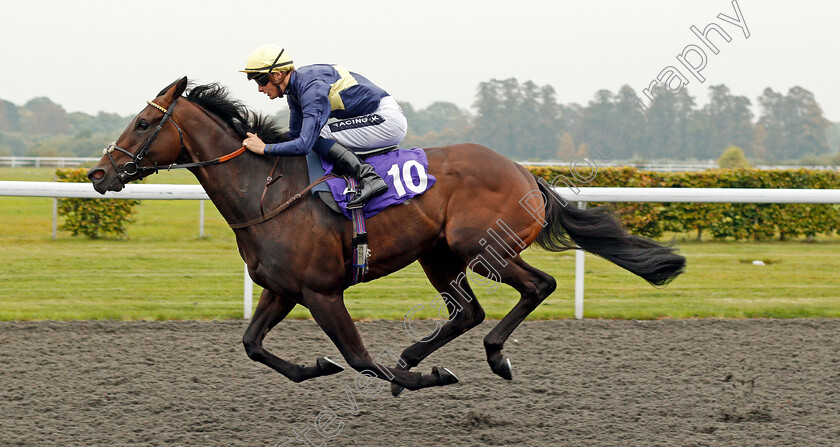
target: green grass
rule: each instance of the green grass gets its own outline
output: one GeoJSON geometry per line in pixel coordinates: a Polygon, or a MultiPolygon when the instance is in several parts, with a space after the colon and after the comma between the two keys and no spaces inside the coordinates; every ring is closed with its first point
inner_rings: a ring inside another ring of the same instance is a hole
{"type": "MultiPolygon", "coordinates": [[[[51,238],[52,199],[0,197],[0,320],[77,319],[221,319],[242,317],[243,266],[231,231],[211,204],[206,205],[205,238],[198,238],[198,203],[194,201],[143,201],[125,239],[86,240],[59,231],[57,241],[51,238]]],[[[800,241],[778,242],[679,242],[679,247],[689,261],[688,271],[665,289],[655,289],[639,278],[595,256],[586,255],[586,318],[663,318],[840,317],[840,278],[835,269],[840,263],[840,242],[836,237],[809,244],[800,241]],[[753,266],[751,260],[764,260],[767,266],[753,266]]],[[[401,318],[416,305],[426,306],[418,317],[433,317],[431,306],[437,295],[416,263],[388,277],[350,288],[345,295],[350,312],[356,319],[401,318]]],[[[556,277],[558,289],[532,315],[532,319],[573,318],[574,254],[528,250],[522,255],[530,263],[556,277]]],[[[489,318],[503,317],[519,297],[508,285],[472,285],[489,318]]],[[[47,168],[0,169],[0,180],[50,181],[54,170],[47,168]]],[[[189,172],[152,175],[149,183],[195,183],[189,172]]],[[[289,317],[308,318],[306,310],[299,307],[289,317]]],[[[261,290],[255,286],[255,302],[261,290]]]]}

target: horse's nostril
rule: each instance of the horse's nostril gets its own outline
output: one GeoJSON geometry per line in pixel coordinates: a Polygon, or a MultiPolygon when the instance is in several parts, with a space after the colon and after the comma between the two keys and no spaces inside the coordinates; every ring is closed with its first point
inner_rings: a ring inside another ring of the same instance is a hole
{"type": "Polygon", "coordinates": [[[98,169],[93,171],[87,176],[92,180],[98,180],[103,178],[104,176],[104,170],[98,169]]]}

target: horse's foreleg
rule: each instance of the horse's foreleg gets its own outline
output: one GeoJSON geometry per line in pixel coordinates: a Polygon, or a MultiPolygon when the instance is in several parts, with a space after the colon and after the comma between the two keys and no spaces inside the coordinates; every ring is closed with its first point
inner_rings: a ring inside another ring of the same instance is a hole
{"type": "MultiPolygon", "coordinates": [[[[485,312],[478,302],[466,279],[466,266],[462,259],[448,249],[438,250],[420,259],[421,264],[427,276],[446,303],[449,311],[449,321],[438,329],[404,350],[401,357],[404,363],[397,364],[397,369],[403,369],[407,370],[418,365],[421,361],[435,351],[479,324],[485,319],[485,312]]],[[[394,396],[399,395],[404,389],[398,385],[392,383],[391,391],[394,396]]]]}
{"type": "Polygon", "coordinates": [[[344,305],[342,295],[325,295],[314,292],[304,293],[304,300],[314,319],[334,343],[350,366],[366,376],[379,378],[394,383],[411,390],[435,386],[441,386],[455,383],[459,380],[450,372],[444,368],[433,368],[431,374],[424,374],[391,368],[373,360],[364,345],[352,319],[344,305]]]}
{"type": "Polygon", "coordinates": [[[267,290],[263,290],[257,308],[243,337],[243,343],[247,354],[250,359],[265,364],[296,383],[312,378],[342,372],[344,368],[325,357],[316,360],[316,365],[307,367],[288,362],[265,350],[262,345],[264,338],[269,331],[287,316],[296,304],[294,301],[277,295],[267,290]]]}

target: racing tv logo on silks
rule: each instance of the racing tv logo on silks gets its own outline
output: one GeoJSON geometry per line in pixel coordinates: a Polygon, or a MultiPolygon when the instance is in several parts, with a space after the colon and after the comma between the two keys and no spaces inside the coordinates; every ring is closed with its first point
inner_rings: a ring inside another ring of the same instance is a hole
{"type": "Polygon", "coordinates": [[[335,132],[364,127],[381,124],[381,123],[385,122],[384,118],[377,114],[372,114],[338,121],[329,124],[329,127],[332,132],[335,132]]]}

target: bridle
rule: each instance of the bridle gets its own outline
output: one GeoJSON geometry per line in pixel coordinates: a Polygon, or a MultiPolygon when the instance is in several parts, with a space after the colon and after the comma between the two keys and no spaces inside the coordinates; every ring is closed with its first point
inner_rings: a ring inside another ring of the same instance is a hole
{"type": "Polygon", "coordinates": [[[247,151],[244,146],[231,153],[213,160],[192,163],[172,164],[161,166],[154,162],[153,166],[140,166],[139,164],[148,154],[151,145],[159,134],[166,122],[171,122],[178,131],[180,142],[180,150],[185,152],[184,132],[172,116],[175,107],[180,97],[175,97],[168,109],[161,106],[151,101],[146,101],[148,105],[162,112],[163,116],[151,135],[146,140],[138,151],[133,154],[127,150],[116,145],[116,140],[103,149],[103,154],[107,156],[114,170],[117,174],[111,182],[119,180],[124,187],[131,177],[139,173],[156,173],[161,169],[169,170],[174,169],[183,169],[218,164],[236,157],[247,151]],[[118,168],[110,153],[117,150],[133,158],[118,168]]]}
{"type": "MultiPolygon", "coordinates": [[[[159,134],[164,124],[169,120],[175,126],[179,134],[181,151],[185,151],[184,132],[172,116],[175,107],[180,97],[176,97],[168,109],[160,106],[152,101],[147,101],[148,105],[160,110],[164,115],[152,134],[143,144],[139,151],[133,154],[127,150],[116,145],[116,141],[108,145],[103,151],[108,158],[117,174],[106,189],[110,189],[111,184],[118,179],[125,186],[129,178],[139,172],[143,173],[147,172],[156,173],[161,169],[169,170],[174,169],[182,169],[219,164],[234,158],[248,151],[244,146],[231,153],[212,160],[191,163],[173,164],[159,166],[155,161],[153,166],[142,166],[138,164],[148,154],[150,146],[159,134]],[[122,167],[118,168],[111,155],[114,150],[122,152],[131,157],[131,161],[125,163],[122,167]]],[[[267,188],[283,175],[274,178],[274,172],[277,166],[276,161],[267,179],[260,203],[261,217],[243,223],[229,224],[232,229],[246,228],[266,221],[278,215],[295,203],[314,187],[323,182],[336,177],[332,174],[325,175],[311,184],[306,188],[269,213],[265,213],[263,207],[263,200],[266,194],[267,188]]]]}

